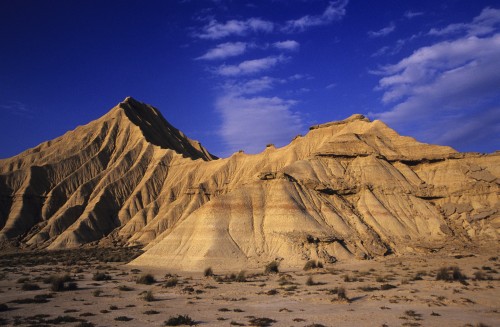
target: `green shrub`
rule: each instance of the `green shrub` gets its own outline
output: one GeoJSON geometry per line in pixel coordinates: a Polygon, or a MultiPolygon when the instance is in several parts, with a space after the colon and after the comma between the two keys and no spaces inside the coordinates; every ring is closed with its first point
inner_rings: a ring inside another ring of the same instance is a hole
{"type": "Polygon", "coordinates": [[[120,321],[129,321],[134,319],[126,316],[119,316],[117,317],[113,320],[120,321]]]}

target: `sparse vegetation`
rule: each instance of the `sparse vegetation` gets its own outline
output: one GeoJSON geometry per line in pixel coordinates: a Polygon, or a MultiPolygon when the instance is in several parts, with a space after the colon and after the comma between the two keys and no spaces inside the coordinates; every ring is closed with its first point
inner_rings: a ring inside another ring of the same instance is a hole
{"type": "Polygon", "coordinates": [[[436,280],[451,281],[464,281],[468,278],[463,274],[459,268],[455,266],[456,267],[443,267],[439,269],[436,275],[436,280]]]}
{"type": "Polygon", "coordinates": [[[196,324],[196,323],[192,318],[187,315],[179,315],[175,317],[171,317],[167,320],[164,323],[165,326],[176,326],[187,325],[191,326],[196,324]]]}
{"type": "Polygon", "coordinates": [[[260,318],[256,317],[254,317],[249,320],[250,327],[251,326],[258,326],[265,327],[270,326],[277,321],[275,320],[264,317],[260,318]]]}
{"type": "Polygon", "coordinates": [[[204,272],[204,276],[206,277],[210,277],[214,275],[213,271],[211,267],[209,267],[205,269],[204,272]]]}
{"type": "Polygon", "coordinates": [[[150,290],[148,291],[147,291],[143,297],[143,300],[147,302],[150,302],[155,301],[155,298],[152,291],[150,290]]]}
{"type": "Polygon", "coordinates": [[[178,279],[176,277],[172,277],[168,279],[167,280],[163,286],[164,287],[175,287],[178,283],[178,279]]]}
{"type": "Polygon", "coordinates": [[[99,297],[102,293],[103,291],[99,289],[98,290],[94,290],[92,293],[94,297],[99,297]]]}
{"type": "Polygon", "coordinates": [[[126,316],[119,316],[117,317],[113,320],[120,321],[130,321],[134,319],[126,316]]]}
{"type": "Polygon", "coordinates": [[[264,273],[266,274],[275,273],[279,273],[279,262],[277,261],[273,261],[269,263],[268,263],[265,268],[264,273]]]}
{"type": "Polygon", "coordinates": [[[307,271],[312,269],[323,268],[323,263],[319,261],[311,260],[308,260],[304,266],[303,270],[307,271]]]}
{"type": "Polygon", "coordinates": [[[117,288],[121,291],[131,291],[134,289],[130,287],[125,285],[121,285],[117,288]]]}
{"type": "Polygon", "coordinates": [[[156,280],[153,275],[149,274],[143,274],[137,278],[136,283],[140,284],[144,284],[149,285],[156,283],[156,280]]]}
{"type": "Polygon", "coordinates": [[[31,283],[25,282],[22,286],[22,290],[25,291],[39,290],[40,289],[39,285],[35,283],[31,283]]]}
{"type": "Polygon", "coordinates": [[[106,273],[101,272],[97,272],[93,275],[92,280],[96,281],[100,281],[111,280],[111,276],[106,273]]]}
{"type": "Polygon", "coordinates": [[[66,274],[67,275],[57,276],[52,276],[47,279],[43,281],[51,284],[51,290],[55,292],[67,291],[72,290],[76,290],[78,287],[76,282],[72,282],[73,279],[68,275],[66,274]]]}

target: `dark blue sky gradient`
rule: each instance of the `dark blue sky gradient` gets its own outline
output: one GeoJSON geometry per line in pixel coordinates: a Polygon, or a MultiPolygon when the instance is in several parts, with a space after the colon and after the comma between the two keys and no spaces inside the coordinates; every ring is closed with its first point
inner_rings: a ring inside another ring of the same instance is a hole
{"type": "MultiPolygon", "coordinates": [[[[345,16],[299,31],[282,32],[281,28],[287,21],[322,14],[331,2],[327,1],[144,1],[41,1],[5,0],[0,2],[0,158],[9,157],[100,117],[124,98],[130,96],[159,108],[167,120],[192,138],[197,139],[213,153],[223,156],[229,155],[240,144],[248,144],[249,152],[264,148],[267,143],[286,144],[295,134],[305,133],[309,125],[346,118],[354,113],[370,114],[375,119],[378,114],[392,111],[397,104],[381,102],[384,91],[376,88],[383,76],[373,73],[385,66],[394,65],[419,49],[445,41],[455,41],[469,36],[459,33],[436,37],[427,35],[432,28],[442,28],[455,23],[470,23],[486,8],[500,9],[497,1],[350,1],[345,7],[345,16]],[[228,83],[233,85],[262,77],[273,78],[273,86],[258,93],[244,95],[246,100],[260,98],[288,101],[282,111],[272,108],[265,112],[295,118],[295,124],[287,132],[270,131],[269,140],[250,135],[221,134],[221,130],[231,130],[229,118],[239,108],[237,100],[234,108],[218,106],[218,100],[227,98],[228,92],[223,86],[228,83]],[[252,17],[275,23],[273,32],[258,31],[216,39],[204,39],[198,36],[212,18],[221,23],[231,20],[244,21],[252,17]],[[229,77],[218,74],[216,68],[256,59],[279,57],[280,63],[252,74],[229,77]],[[248,46],[244,54],[219,60],[196,60],[216,46],[228,42],[245,42],[248,46]],[[293,39],[301,45],[296,51],[274,49],[272,43],[293,39]],[[369,33],[391,25],[395,26],[394,31],[379,37],[370,37],[369,33]],[[373,55],[384,46],[395,50],[398,40],[407,40],[399,49],[379,55],[373,55]],[[418,13],[414,18],[405,18],[406,13],[418,13]],[[230,138],[241,139],[238,145],[231,143],[230,138]]],[[[498,149],[498,141],[499,123],[497,118],[483,120],[490,122],[487,129],[480,120],[465,134],[441,139],[434,120],[428,116],[413,121],[406,116],[389,124],[403,134],[408,134],[427,142],[449,144],[462,151],[490,152],[498,149]],[[466,135],[478,135],[474,141],[466,135]]],[[[486,94],[478,93],[468,108],[456,108],[442,115],[451,123],[460,124],[486,112],[493,118],[498,111],[500,90],[486,94]]],[[[495,23],[494,30],[477,37],[491,38],[499,33],[499,25],[495,23]]]]}

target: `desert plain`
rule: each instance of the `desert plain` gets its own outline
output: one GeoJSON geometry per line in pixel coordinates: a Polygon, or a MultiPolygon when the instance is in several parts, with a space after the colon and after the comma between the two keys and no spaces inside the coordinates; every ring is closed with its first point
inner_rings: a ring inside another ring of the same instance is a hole
{"type": "Polygon", "coordinates": [[[500,299],[498,295],[500,262],[494,250],[468,247],[449,249],[429,254],[390,255],[369,260],[347,260],[325,265],[312,261],[303,269],[280,269],[276,272],[265,272],[265,267],[257,271],[220,271],[207,269],[197,272],[184,272],[126,265],[141,251],[136,248],[111,249],[105,248],[54,251],[20,252],[5,254],[0,257],[0,324],[12,326],[157,326],[189,324],[204,326],[492,326],[498,326],[500,321],[500,299]]]}

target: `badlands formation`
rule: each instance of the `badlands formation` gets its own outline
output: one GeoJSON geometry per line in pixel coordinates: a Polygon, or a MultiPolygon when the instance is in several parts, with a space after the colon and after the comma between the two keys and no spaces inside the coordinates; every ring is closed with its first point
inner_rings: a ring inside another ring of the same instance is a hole
{"type": "Polygon", "coordinates": [[[155,107],[127,98],[101,118],[9,159],[0,160],[0,241],[3,247],[12,246],[28,249],[62,249],[86,246],[142,246],[145,252],[130,264],[200,272],[207,267],[227,270],[260,268],[270,261],[279,259],[282,267],[302,267],[307,260],[314,259],[327,263],[339,260],[368,258],[396,254],[433,252],[452,247],[497,247],[500,228],[500,154],[459,153],[449,147],[421,143],[412,138],[401,136],[380,121],[371,121],[361,115],[354,115],[342,121],[313,126],[305,136],[298,136],[287,146],[278,149],[269,144],[261,154],[249,155],[239,151],[226,159],[218,159],[196,141],[190,139],[166,121],[155,107]]]}

